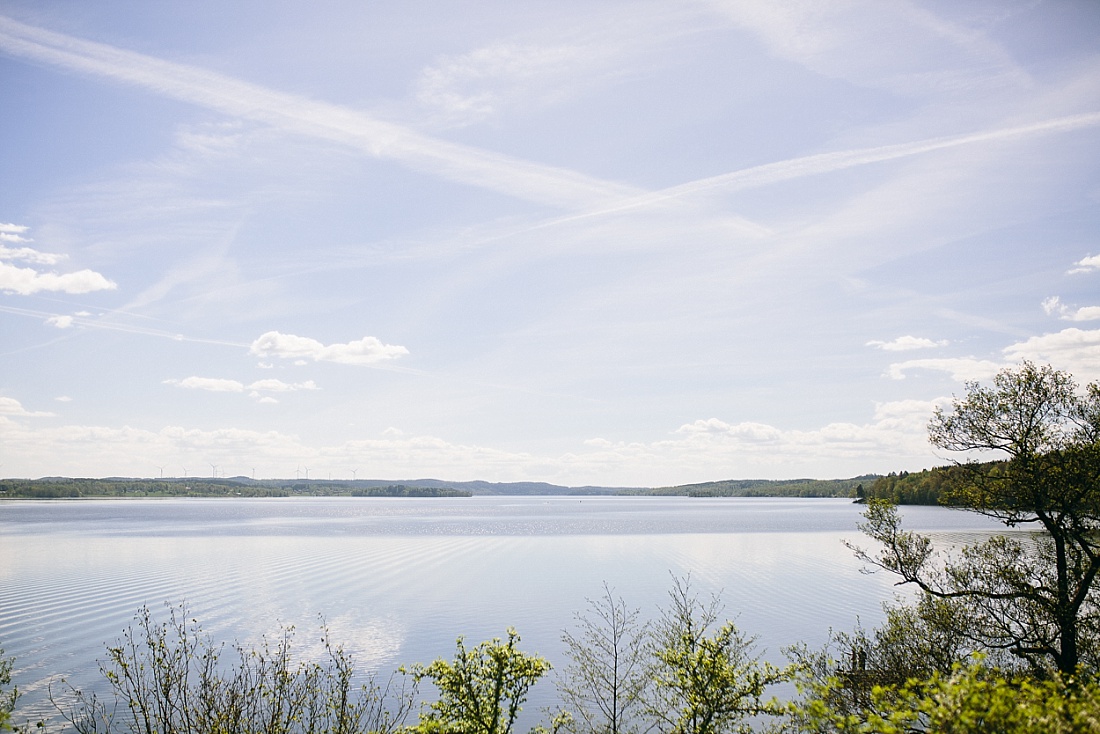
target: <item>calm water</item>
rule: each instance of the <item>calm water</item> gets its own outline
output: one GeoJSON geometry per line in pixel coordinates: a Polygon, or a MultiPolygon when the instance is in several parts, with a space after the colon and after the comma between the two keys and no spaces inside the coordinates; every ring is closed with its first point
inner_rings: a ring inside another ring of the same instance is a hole
{"type": "MultiPolygon", "coordinates": [[[[881,619],[881,603],[896,591],[885,575],[864,575],[841,539],[858,540],[859,507],[844,500],[643,498],[477,497],[454,499],[375,499],[353,498],[8,501],[0,503],[0,644],[16,661],[16,681],[25,695],[23,711],[32,716],[44,711],[46,686],[57,675],[84,689],[98,685],[97,660],[144,604],[161,613],[165,602],[185,602],[214,639],[251,643],[287,624],[296,625],[300,648],[313,654],[320,616],[355,657],[358,669],[386,673],[399,665],[450,656],[459,633],[472,643],[500,635],[511,625],[523,636],[523,649],[562,664],[561,631],[606,582],[645,616],[653,616],[666,595],[671,576],[689,574],[701,593],[721,593],[728,613],[744,631],[756,635],[766,658],[781,662],[780,646],[801,640],[819,645],[831,628],[850,629],[857,617],[870,626],[881,619]]],[[[999,528],[980,516],[936,508],[904,508],[908,527],[930,531],[949,542],[969,542],[999,528]]],[[[543,681],[527,707],[530,711],[553,700],[553,686],[543,681]]]]}

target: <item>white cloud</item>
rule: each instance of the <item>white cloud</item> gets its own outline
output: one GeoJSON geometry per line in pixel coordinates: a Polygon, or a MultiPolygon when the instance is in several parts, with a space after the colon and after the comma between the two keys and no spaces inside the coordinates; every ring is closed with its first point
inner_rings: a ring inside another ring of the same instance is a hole
{"type": "Polygon", "coordinates": [[[262,379],[254,382],[247,386],[248,390],[267,392],[285,392],[303,390],[318,390],[317,385],[312,380],[301,383],[286,383],[277,379],[262,379]]]}
{"type": "Polygon", "coordinates": [[[902,380],[906,378],[906,373],[913,370],[927,370],[947,372],[956,380],[963,381],[979,381],[993,377],[996,373],[1008,365],[991,361],[969,357],[965,358],[932,358],[908,360],[890,365],[887,371],[889,377],[896,380],[902,380]]]}
{"type": "Polygon", "coordinates": [[[31,417],[53,417],[53,413],[38,411],[27,411],[17,399],[0,396],[0,416],[31,417]]]}
{"type": "Polygon", "coordinates": [[[1071,372],[1078,380],[1089,381],[1100,378],[1100,329],[1086,330],[1075,328],[1069,328],[1059,332],[1033,337],[1008,347],[1003,351],[1012,361],[1029,360],[1048,363],[1057,368],[1071,372]]]}
{"type": "Polygon", "coordinates": [[[72,402],[72,397],[63,395],[55,398],[55,401],[65,403],[72,402]]]}
{"type": "Polygon", "coordinates": [[[1072,314],[1070,320],[1077,321],[1088,321],[1100,319],[1100,306],[1090,306],[1086,307],[1082,307],[1072,314]]]}
{"type": "Polygon", "coordinates": [[[834,423],[808,430],[785,429],[756,422],[732,423],[715,418],[695,420],[657,441],[592,439],[566,454],[544,455],[504,450],[485,445],[456,443],[437,436],[411,434],[392,427],[376,437],[315,446],[296,436],[275,431],[261,432],[231,428],[202,430],[171,426],[156,432],[127,427],[77,426],[35,430],[0,420],[0,438],[21,463],[11,470],[29,474],[50,472],[89,475],[142,475],[148,461],[194,467],[214,463],[232,473],[231,466],[256,467],[261,476],[292,477],[297,466],[308,465],[316,471],[348,472],[348,467],[371,466],[375,476],[410,478],[429,475],[456,480],[491,477],[499,481],[539,480],[571,485],[590,484],[657,486],[712,479],[768,475],[793,478],[798,476],[841,477],[867,472],[922,468],[938,461],[927,443],[927,425],[936,401],[880,402],[865,423],[834,423]]]}
{"type": "Polygon", "coordinates": [[[908,335],[901,336],[889,342],[874,340],[867,342],[866,345],[887,351],[907,351],[919,349],[932,348],[946,346],[949,342],[945,340],[935,341],[926,338],[916,337],[908,335]]]}
{"type": "Polygon", "coordinates": [[[311,391],[319,389],[315,382],[311,380],[300,383],[287,383],[277,379],[266,379],[255,381],[247,385],[238,380],[221,378],[211,378],[192,376],[181,380],[173,379],[166,379],[162,383],[182,388],[203,390],[212,392],[239,393],[248,392],[248,396],[262,403],[278,403],[276,399],[264,393],[280,393],[304,390],[311,391]]]}
{"type": "MultiPolygon", "coordinates": [[[[0,244],[0,260],[22,260],[37,264],[55,265],[68,257],[63,254],[46,253],[27,247],[9,248],[0,244]]],[[[0,234],[0,239],[6,239],[6,235],[0,234]]],[[[31,241],[26,239],[20,238],[24,242],[31,241]]]]}
{"type": "Polygon", "coordinates": [[[251,344],[250,353],[263,357],[275,356],[287,359],[295,359],[300,363],[305,360],[324,361],[356,365],[369,365],[400,357],[409,354],[408,350],[403,346],[383,344],[377,337],[366,336],[358,340],[343,344],[325,345],[311,338],[271,331],[262,335],[251,344]]]}
{"type": "Polygon", "coordinates": [[[42,291],[81,294],[102,290],[113,290],[118,286],[100,274],[87,269],[71,273],[59,274],[50,272],[41,273],[31,268],[21,268],[0,261],[0,291],[15,293],[22,295],[31,295],[42,291]]]}
{"type": "Polygon", "coordinates": [[[245,387],[242,383],[236,380],[220,378],[208,378],[195,376],[191,376],[182,380],[170,379],[163,380],[164,384],[172,385],[188,389],[196,389],[217,392],[243,392],[245,387]]]}
{"type": "Polygon", "coordinates": [[[703,434],[723,436],[752,443],[775,442],[781,438],[781,431],[769,425],[751,422],[744,422],[736,424],[729,424],[715,418],[705,420],[698,420],[692,423],[681,426],[675,433],[691,436],[703,434]]]}
{"type": "Polygon", "coordinates": [[[27,226],[8,224],[0,224],[0,260],[20,260],[36,264],[55,265],[68,257],[62,254],[41,252],[31,247],[23,247],[11,248],[4,245],[5,242],[20,244],[33,242],[33,239],[25,237],[21,234],[28,230],[27,226]]]}
{"type": "Polygon", "coordinates": [[[1053,296],[1046,299],[1042,302],[1042,306],[1045,312],[1049,315],[1055,315],[1062,320],[1073,321],[1088,321],[1100,319],[1100,306],[1092,306],[1082,307],[1075,310],[1061,302],[1059,297],[1053,296]]]}
{"type": "Polygon", "coordinates": [[[1066,274],[1073,274],[1088,273],[1100,269],[1100,255],[1089,255],[1074,264],[1077,266],[1069,270],[1066,274]]]}
{"type": "Polygon", "coordinates": [[[47,319],[46,323],[61,329],[69,328],[73,325],[74,317],[67,315],[56,315],[58,316],[53,316],[47,319]]]}
{"type": "MultiPolygon", "coordinates": [[[[990,379],[1001,370],[1012,367],[1024,360],[1050,364],[1056,368],[1070,372],[1080,381],[1089,381],[1100,378],[1100,329],[1084,330],[1077,328],[1068,328],[1059,332],[1035,336],[1004,348],[1002,352],[1006,358],[1000,362],[972,357],[915,359],[891,364],[886,374],[894,380],[906,379],[907,373],[916,370],[928,370],[946,372],[957,381],[980,381],[990,379]]],[[[1055,298],[1049,298],[1043,304],[1050,314],[1066,308],[1055,298]]]]}

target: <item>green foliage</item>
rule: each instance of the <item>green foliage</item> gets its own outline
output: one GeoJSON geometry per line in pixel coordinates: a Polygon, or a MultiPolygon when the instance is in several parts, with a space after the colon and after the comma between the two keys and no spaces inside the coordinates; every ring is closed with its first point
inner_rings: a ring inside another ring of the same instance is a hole
{"type": "MultiPolygon", "coordinates": [[[[925,678],[914,678],[898,685],[877,685],[870,690],[866,706],[858,711],[841,709],[831,705],[827,697],[819,697],[792,707],[794,727],[790,731],[815,732],[836,732],[840,734],[910,734],[916,732],[935,732],[939,734],[984,734],[988,732],[1011,734],[1081,734],[1100,731],[1100,682],[1059,676],[1041,681],[1027,676],[1009,676],[985,665],[979,656],[968,664],[957,663],[949,673],[936,672],[925,678]]],[[[843,689],[846,683],[839,674],[827,683],[835,690],[843,689]]]]}
{"type": "Polygon", "coordinates": [[[527,655],[517,648],[520,638],[514,629],[508,628],[506,641],[496,637],[469,649],[465,647],[462,636],[457,639],[454,661],[438,659],[428,665],[416,664],[407,671],[417,684],[426,679],[431,681],[439,690],[439,697],[422,712],[416,729],[423,734],[510,734],[529,690],[552,667],[546,660],[536,655],[527,655]]]}
{"type": "Polygon", "coordinates": [[[0,732],[11,731],[11,716],[19,695],[17,689],[13,687],[8,690],[11,680],[11,675],[13,664],[12,659],[4,657],[3,649],[0,647],[0,732]]]}
{"type": "Polygon", "coordinates": [[[759,715],[777,713],[777,703],[763,699],[766,687],[785,679],[786,673],[753,656],[754,640],[742,635],[732,621],[719,624],[720,604],[716,597],[705,603],[690,589],[690,579],[677,579],[669,594],[670,604],[653,626],[651,639],[652,681],[647,703],[647,713],[662,734],[717,734],[752,731],[747,718],[759,715]]]}
{"type": "Polygon", "coordinates": [[[603,596],[595,600],[588,600],[588,614],[576,613],[577,632],[564,632],[562,638],[571,661],[558,681],[558,689],[563,704],[571,715],[563,728],[575,734],[634,734],[644,727],[640,719],[644,709],[649,669],[649,651],[646,637],[638,621],[639,611],[628,609],[621,597],[616,597],[605,583],[603,596]]]}
{"type": "Polygon", "coordinates": [[[350,491],[350,496],[361,497],[407,497],[411,498],[460,497],[470,497],[471,493],[447,488],[440,488],[420,487],[401,485],[389,485],[380,487],[355,488],[350,491]]]}
{"type": "Polygon", "coordinates": [[[432,488],[401,485],[365,486],[360,482],[332,481],[301,481],[290,484],[279,480],[251,480],[244,477],[224,479],[194,477],[183,479],[90,479],[86,478],[8,479],[0,480],[0,498],[57,499],[61,498],[122,497],[258,497],[319,496],[404,497],[469,497],[471,493],[449,488],[432,488]]]}
{"type": "Polygon", "coordinates": [[[931,505],[944,504],[952,486],[964,481],[969,472],[963,467],[951,465],[911,473],[904,471],[878,477],[871,486],[866,495],[866,499],[882,499],[898,505],[931,505]]]}
{"type": "Polygon", "coordinates": [[[811,479],[777,480],[731,480],[658,488],[642,492],[640,494],[671,495],[686,495],[696,497],[854,497],[857,487],[875,481],[878,475],[865,475],[848,479],[821,480],[811,479]]]}
{"type": "Polygon", "coordinates": [[[78,734],[283,734],[396,734],[412,706],[412,694],[403,689],[393,692],[370,681],[356,689],[352,661],[342,648],[331,645],[324,630],[322,638],[326,656],[324,662],[295,662],[292,649],[293,631],[287,628],[276,641],[264,640],[259,649],[233,648],[230,662],[222,659],[224,647],[210,642],[183,606],[172,608],[168,621],[158,624],[144,607],[116,645],[109,647],[99,669],[110,686],[108,701],[73,690],[72,705],[62,713],[78,734]]]}

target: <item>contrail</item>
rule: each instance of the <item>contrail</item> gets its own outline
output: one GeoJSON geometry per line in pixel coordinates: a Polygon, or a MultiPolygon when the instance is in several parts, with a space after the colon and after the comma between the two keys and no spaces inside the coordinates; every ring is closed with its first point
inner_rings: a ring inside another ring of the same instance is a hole
{"type": "Polygon", "coordinates": [[[544,226],[647,207],[711,190],[730,192],[759,188],[773,184],[875,163],[916,156],[950,148],[1072,131],[1100,125],[1100,111],[1056,118],[1029,124],[955,136],[938,137],[904,143],[831,152],[806,156],[770,163],[698,180],[622,200],[613,204],[572,215],[562,216],[546,222],[544,226]]]}
{"type": "MultiPolygon", "coordinates": [[[[113,331],[192,343],[198,343],[247,349],[249,344],[233,342],[223,340],[207,339],[186,336],[182,334],[165,330],[106,321],[100,318],[71,315],[71,325],[96,329],[113,331]]],[[[0,312],[38,319],[45,321],[50,318],[58,317],[65,315],[45,311],[0,305],[0,312]]]]}
{"type": "MultiPolygon", "coordinates": [[[[375,157],[398,160],[413,168],[522,199],[576,212],[539,223],[533,229],[648,207],[711,190],[739,191],[875,163],[904,158],[956,147],[1070,131],[1100,125],[1100,112],[1092,112],[988,131],[888,145],[817,154],[757,166],[649,192],[564,169],[548,166],[434,138],[347,108],[265,88],[207,70],[163,60],[31,26],[0,15],[0,51],[134,84],[158,93],[239,117],[260,121],[291,132],[341,143],[375,157]]],[[[751,229],[750,221],[739,223],[751,229]]]]}
{"type": "Polygon", "coordinates": [[[139,86],[157,93],[224,113],[269,124],[283,130],[344,144],[378,158],[398,160],[413,168],[539,204],[568,209],[585,209],[640,194],[642,190],[564,170],[434,138],[344,107],[276,91],[218,73],[56,33],[0,16],[0,51],[139,86]]]}

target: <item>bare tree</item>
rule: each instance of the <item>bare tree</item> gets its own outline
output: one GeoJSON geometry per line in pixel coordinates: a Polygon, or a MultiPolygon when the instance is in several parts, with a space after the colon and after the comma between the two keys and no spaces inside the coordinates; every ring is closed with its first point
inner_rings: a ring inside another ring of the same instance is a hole
{"type": "Polygon", "coordinates": [[[649,728],[641,717],[648,680],[648,656],[647,641],[638,621],[639,610],[628,609],[624,601],[605,582],[602,597],[587,600],[588,611],[575,613],[576,631],[565,631],[561,637],[571,661],[558,680],[558,689],[563,703],[574,719],[565,727],[577,734],[636,734],[649,728]]]}

